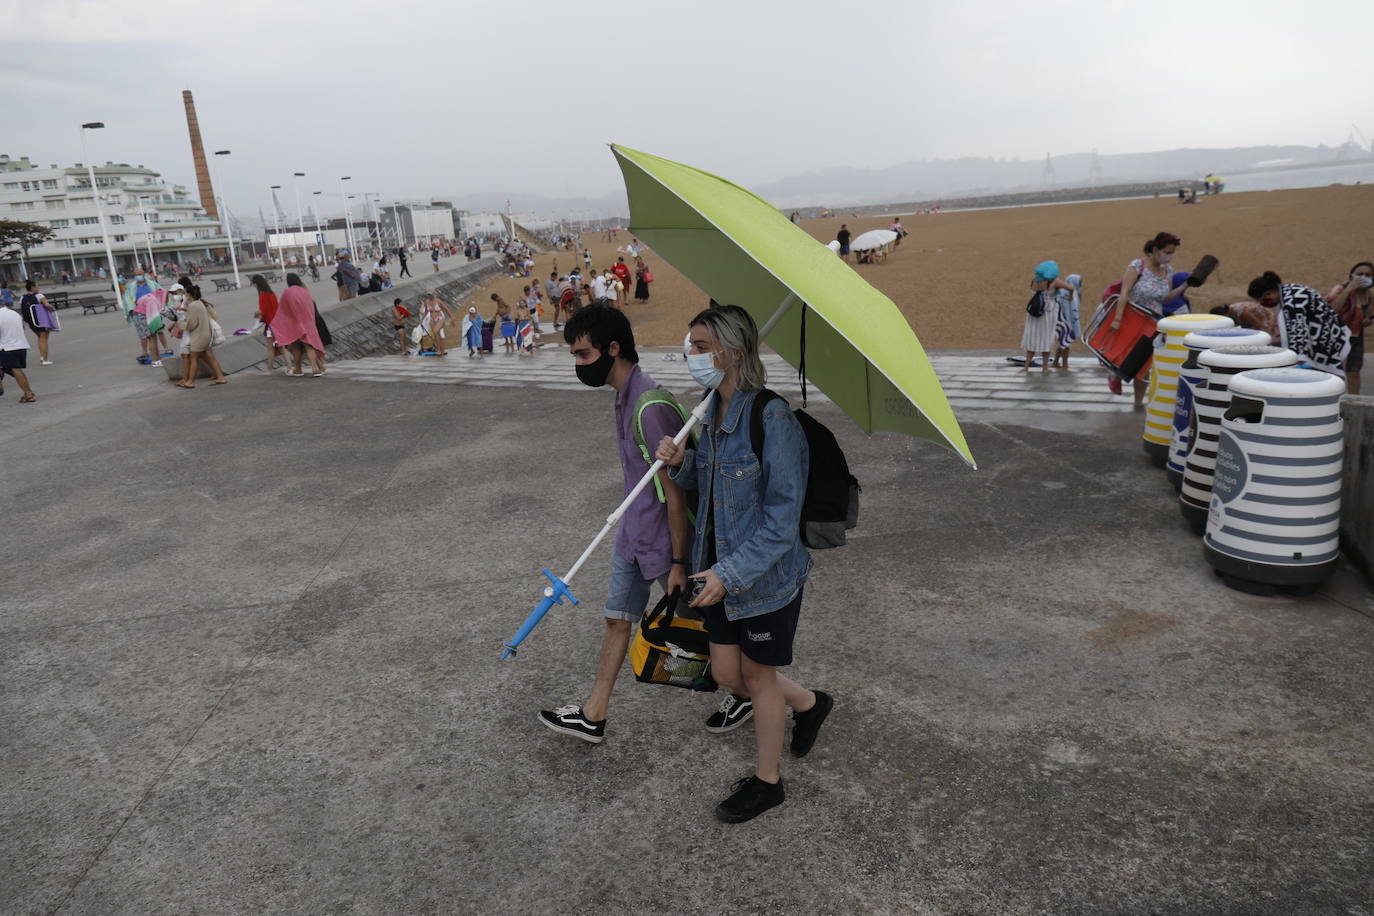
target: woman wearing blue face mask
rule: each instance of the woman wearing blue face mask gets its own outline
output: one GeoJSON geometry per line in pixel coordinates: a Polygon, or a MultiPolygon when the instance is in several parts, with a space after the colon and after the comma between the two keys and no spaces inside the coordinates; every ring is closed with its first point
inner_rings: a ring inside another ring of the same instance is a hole
{"type": "Polygon", "coordinates": [[[734,692],[708,727],[723,732],[743,723],[752,709],[756,732],[757,760],[754,774],[736,782],[732,794],[716,807],[716,817],[730,823],[746,821],[785,800],[780,768],[787,706],[793,709],[792,755],[799,758],[809,752],[833,703],[829,694],[804,688],[777,671],[792,662],[792,644],[811,560],[800,539],[799,526],[807,481],[809,453],[802,427],[781,399],[768,400],[762,414],[764,437],[760,462],[750,435],[751,409],[765,382],[754,321],[743,308],[722,305],[699,313],[690,325],[688,363],[692,376],[716,398],[703,423],[700,441],[695,450],[662,438],[655,455],[674,469],[669,476],[684,489],[698,492],[697,524],[691,561],[694,597],[690,605],[702,611],[709,639],[714,679],[734,692]]]}

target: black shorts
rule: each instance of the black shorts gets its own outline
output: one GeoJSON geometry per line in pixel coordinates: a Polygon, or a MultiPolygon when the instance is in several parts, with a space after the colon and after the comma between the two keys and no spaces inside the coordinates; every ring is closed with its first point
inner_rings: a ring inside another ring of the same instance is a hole
{"type": "Polygon", "coordinates": [[[1346,372],[1361,372],[1364,361],[1364,335],[1359,335],[1351,338],[1350,342],[1351,347],[1344,366],[1346,372]]]}
{"type": "Polygon", "coordinates": [[[793,660],[792,647],[797,627],[804,588],[799,589],[793,600],[780,609],[760,615],[729,621],[722,603],[703,608],[703,616],[709,642],[721,645],[738,645],[744,655],[757,664],[778,667],[790,665],[793,660]]]}
{"type": "Polygon", "coordinates": [[[27,368],[26,363],[28,349],[7,350],[0,350],[0,371],[18,369],[22,370],[27,368]]]}

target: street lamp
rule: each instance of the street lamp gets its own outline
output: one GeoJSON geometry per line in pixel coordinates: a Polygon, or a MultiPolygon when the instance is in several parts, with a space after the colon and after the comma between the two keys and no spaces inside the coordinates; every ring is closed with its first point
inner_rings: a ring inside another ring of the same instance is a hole
{"type": "MultiPolygon", "coordinates": [[[[146,214],[143,207],[141,196],[136,194],[135,199],[144,230],[145,238],[145,244],[147,245],[149,256],[149,269],[155,273],[157,269],[157,265],[152,246],[152,234],[146,214]]],[[[74,270],[75,266],[73,262],[74,270]]]]}
{"type": "MultiPolygon", "coordinates": [[[[320,249],[321,259],[322,266],[326,260],[326,255],[324,241],[324,231],[321,226],[319,217],[315,203],[312,198],[311,204],[312,214],[312,218],[315,224],[317,235],[317,241],[320,249]]],[[[319,191],[313,191],[311,196],[322,196],[323,192],[319,191]]]]}
{"type": "Polygon", "coordinates": [[[354,244],[353,232],[350,213],[347,201],[347,195],[344,189],[343,182],[351,180],[351,176],[344,176],[340,178],[340,195],[343,201],[345,221],[346,225],[346,235],[350,252],[352,252],[354,244]]]}
{"type": "MultiPolygon", "coordinates": [[[[298,228],[301,235],[302,259],[303,264],[308,258],[308,248],[305,241],[304,233],[303,212],[301,206],[299,191],[299,182],[293,179],[293,185],[298,211],[298,228]]],[[[294,178],[304,177],[306,173],[302,172],[294,172],[294,178]]]]}
{"type": "MultiPolygon", "coordinates": [[[[284,247],[281,243],[280,217],[278,208],[276,194],[271,195],[273,200],[274,222],[277,237],[278,247],[279,263],[283,274],[285,274],[284,251],[284,247]]],[[[274,185],[269,187],[271,191],[279,190],[282,186],[278,185],[274,185]]]]}
{"type": "MultiPolygon", "coordinates": [[[[224,196],[221,189],[221,193],[218,197],[218,204],[217,208],[220,218],[221,226],[228,239],[231,256],[231,262],[233,266],[235,289],[240,287],[240,279],[237,260],[232,235],[232,229],[228,221],[227,208],[224,204],[224,196]]],[[[212,169],[214,169],[214,184],[218,187],[220,186],[217,169],[215,165],[215,157],[210,160],[212,169]]],[[[231,150],[221,150],[213,152],[214,157],[230,155],[231,150]]]]}
{"type": "Polygon", "coordinates": [[[101,230],[110,271],[110,276],[115,302],[122,305],[118,281],[118,273],[113,255],[110,239],[103,217],[103,212],[96,183],[95,171],[88,152],[86,137],[86,130],[103,129],[105,126],[103,122],[89,122],[81,125],[81,139],[83,151],[83,157],[87,164],[89,181],[91,186],[92,196],[95,202],[98,220],[101,230]]]}
{"type": "Polygon", "coordinates": [[[374,192],[366,192],[361,195],[364,200],[364,212],[365,218],[370,209],[373,222],[373,229],[376,233],[376,245],[379,250],[379,255],[384,246],[382,239],[379,215],[376,207],[376,203],[381,194],[374,192]]]}

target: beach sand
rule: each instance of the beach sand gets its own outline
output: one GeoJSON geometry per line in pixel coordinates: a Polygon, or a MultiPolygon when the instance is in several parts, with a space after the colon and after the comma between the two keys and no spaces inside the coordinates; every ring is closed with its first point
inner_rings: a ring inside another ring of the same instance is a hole
{"type": "MultiPolygon", "coordinates": [[[[1267,192],[1226,193],[1184,206],[1174,198],[1095,202],[902,217],[909,235],[884,264],[854,266],[859,274],[891,298],[910,321],[925,349],[1005,349],[1011,356],[1019,345],[1032,268],[1043,259],[1057,260],[1063,274],[1078,273],[1084,277],[1083,323],[1088,321],[1105,287],[1118,279],[1149,237],[1170,230],[1184,240],[1174,261],[1180,270],[1190,270],[1205,253],[1218,257],[1221,266],[1205,286],[1190,295],[1194,312],[1243,299],[1249,280],[1266,270],[1275,270],[1285,281],[1309,284],[1325,294],[1358,260],[1374,260],[1374,185],[1267,192]]],[[[638,342],[647,345],[680,345],[691,317],[707,305],[707,296],[650,249],[644,256],[655,276],[648,304],[628,304],[638,342]]],[[[499,292],[513,304],[523,283],[547,279],[555,259],[561,273],[582,262],[580,252],[560,251],[538,255],[532,280],[497,279],[475,297],[480,310],[491,315],[490,292],[499,292]]],[[[821,242],[829,241],[844,221],[856,236],[867,229],[888,227],[891,218],[804,220],[800,227],[821,242]]],[[[617,248],[629,244],[630,233],[622,229],[613,243],[601,232],[583,234],[597,269],[614,263],[617,248]]],[[[1087,355],[1079,342],[1074,354],[1087,355]]]]}

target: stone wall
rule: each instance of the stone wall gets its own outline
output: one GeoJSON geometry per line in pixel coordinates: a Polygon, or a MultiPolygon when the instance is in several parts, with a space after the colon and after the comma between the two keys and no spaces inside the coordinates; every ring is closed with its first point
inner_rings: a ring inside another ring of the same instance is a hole
{"type": "MultiPolygon", "coordinates": [[[[414,317],[408,324],[413,327],[420,311],[419,304],[422,298],[433,290],[456,314],[461,305],[464,309],[473,293],[502,271],[497,257],[485,257],[447,271],[421,275],[398,284],[387,290],[321,308],[321,314],[334,339],[327,354],[330,360],[355,359],[370,356],[396,353],[398,348],[390,310],[393,300],[399,297],[414,317]]],[[[477,303],[479,311],[489,316],[492,310],[488,304],[477,303]]]]}
{"type": "MultiPolygon", "coordinates": [[[[393,300],[399,297],[414,316],[418,317],[420,299],[433,290],[456,312],[476,290],[502,271],[499,258],[488,256],[442,272],[423,274],[394,285],[392,289],[357,297],[343,302],[317,304],[334,340],[327,353],[329,360],[351,359],[398,352],[390,311],[393,300]]],[[[230,374],[265,364],[265,347],[260,337],[247,335],[230,338],[214,351],[225,373],[230,374]]],[[[171,380],[181,378],[181,360],[165,359],[163,368],[171,380]]],[[[479,310],[488,315],[492,312],[489,302],[485,308],[479,304],[479,310]]],[[[201,377],[209,377],[209,372],[202,367],[201,377]]]]}
{"type": "Polygon", "coordinates": [[[1344,420],[1345,450],[1341,513],[1341,543],[1346,556],[1374,582],[1374,397],[1346,395],[1341,402],[1341,414],[1344,420]]]}

